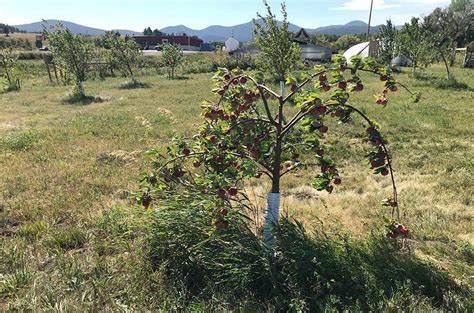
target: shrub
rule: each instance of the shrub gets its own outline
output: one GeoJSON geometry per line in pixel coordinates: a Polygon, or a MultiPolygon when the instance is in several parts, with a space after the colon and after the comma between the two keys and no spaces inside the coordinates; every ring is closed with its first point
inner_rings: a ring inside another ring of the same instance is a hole
{"type": "Polygon", "coordinates": [[[33,147],[34,144],[37,140],[37,136],[35,132],[29,131],[21,131],[19,132],[11,132],[1,138],[0,139],[0,147],[3,146],[8,149],[14,151],[26,151],[33,147]]]}

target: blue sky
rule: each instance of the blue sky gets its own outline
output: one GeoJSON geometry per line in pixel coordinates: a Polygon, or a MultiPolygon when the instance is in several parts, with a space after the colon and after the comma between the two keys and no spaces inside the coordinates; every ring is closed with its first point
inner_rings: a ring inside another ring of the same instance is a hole
{"type": "MultiPolygon", "coordinates": [[[[126,29],[141,31],[145,27],[159,28],[182,24],[195,29],[201,29],[211,25],[222,25],[229,26],[247,22],[256,16],[257,11],[264,13],[264,7],[261,0],[73,0],[0,0],[0,22],[12,25],[34,22],[44,19],[58,19],[65,20],[88,26],[106,29],[126,29]]],[[[343,24],[356,19],[366,21],[371,0],[287,0],[287,9],[290,21],[296,25],[308,28],[313,28],[335,24],[343,24]]],[[[374,13],[373,18],[374,24],[382,23],[388,18],[392,18],[396,24],[401,24],[409,20],[411,16],[426,15],[438,6],[444,7],[449,4],[451,0],[374,0],[374,13]]],[[[269,0],[274,12],[279,12],[279,1],[269,0]]]]}

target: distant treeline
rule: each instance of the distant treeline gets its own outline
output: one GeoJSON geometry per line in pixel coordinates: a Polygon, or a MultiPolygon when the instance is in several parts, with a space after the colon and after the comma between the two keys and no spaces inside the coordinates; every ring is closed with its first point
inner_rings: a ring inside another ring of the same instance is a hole
{"type": "Polygon", "coordinates": [[[17,28],[10,26],[6,24],[0,23],[0,33],[7,35],[11,33],[19,32],[22,33],[26,33],[26,31],[22,31],[17,28]]]}

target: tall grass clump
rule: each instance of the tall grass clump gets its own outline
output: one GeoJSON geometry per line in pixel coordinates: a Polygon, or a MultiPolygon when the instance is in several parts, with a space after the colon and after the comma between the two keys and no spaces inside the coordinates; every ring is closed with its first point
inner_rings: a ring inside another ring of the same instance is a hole
{"type": "Polygon", "coordinates": [[[170,291],[167,297],[175,299],[185,307],[205,302],[208,308],[228,309],[232,308],[285,311],[364,310],[420,310],[449,309],[464,311],[472,309],[472,305],[465,300],[469,291],[456,283],[444,270],[404,249],[386,237],[383,230],[375,230],[365,240],[341,233],[326,234],[323,230],[315,234],[307,232],[302,224],[289,217],[283,218],[274,232],[277,244],[274,251],[267,248],[251,229],[252,222],[243,214],[237,212],[229,213],[229,228],[216,230],[211,223],[216,209],[205,195],[180,190],[175,193],[167,192],[160,195],[160,205],[154,213],[147,253],[150,268],[164,277],[165,289],[170,291]]]}

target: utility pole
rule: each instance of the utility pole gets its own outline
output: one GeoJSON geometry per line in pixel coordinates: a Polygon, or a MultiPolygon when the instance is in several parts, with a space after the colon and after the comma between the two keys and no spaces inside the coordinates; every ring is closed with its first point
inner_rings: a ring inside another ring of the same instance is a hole
{"type": "Polygon", "coordinates": [[[366,38],[366,41],[369,41],[370,30],[371,24],[372,13],[373,7],[373,2],[375,1],[371,0],[371,3],[369,17],[368,26],[366,38]]]}

